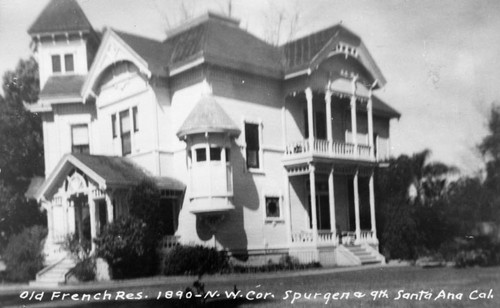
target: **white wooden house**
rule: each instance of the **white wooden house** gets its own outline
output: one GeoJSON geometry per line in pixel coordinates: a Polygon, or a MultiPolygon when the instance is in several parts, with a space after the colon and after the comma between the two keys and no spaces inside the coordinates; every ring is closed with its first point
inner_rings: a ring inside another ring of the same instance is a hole
{"type": "Polygon", "coordinates": [[[384,262],[378,251],[373,175],[375,167],[390,154],[389,122],[400,114],[375,95],[387,82],[361,39],[341,23],[280,46],[270,45],[239,27],[239,21],[210,12],[172,30],[164,41],[158,41],[108,28],[102,34],[95,31],[75,0],[52,0],[28,30],[34,42],[40,70],[40,99],[30,110],[42,114],[44,139],[46,179],[36,196],[47,211],[49,232],[47,244],[48,260],[53,263],[61,258],[58,243],[69,234],[92,238],[98,236],[103,226],[128,213],[127,191],[144,178],[154,179],[162,193],[163,218],[172,225],[165,243],[201,244],[226,250],[236,258],[258,263],[289,253],[303,262],[318,261],[325,265],[354,265],[369,262],[384,262]]]}

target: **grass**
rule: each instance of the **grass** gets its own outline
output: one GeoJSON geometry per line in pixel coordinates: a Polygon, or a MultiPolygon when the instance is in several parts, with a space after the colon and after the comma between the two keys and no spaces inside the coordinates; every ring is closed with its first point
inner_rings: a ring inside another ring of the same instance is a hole
{"type": "MultiPolygon", "coordinates": [[[[418,267],[388,267],[363,270],[282,278],[258,279],[259,275],[241,276],[237,279],[214,282],[207,280],[205,287],[206,291],[219,292],[220,296],[206,300],[205,307],[291,307],[293,296],[297,297],[292,306],[301,307],[421,307],[500,307],[500,267],[484,268],[468,268],[464,269],[444,268],[423,269],[418,267]],[[492,289],[493,298],[472,300],[468,297],[475,289],[486,294],[492,289]],[[235,285],[239,291],[237,299],[227,299],[224,291],[234,291],[235,285]],[[349,294],[348,298],[337,300],[332,298],[336,292],[349,294]],[[413,299],[404,299],[396,300],[399,291],[408,295],[413,294],[413,299]],[[376,291],[386,291],[378,294],[386,294],[388,298],[378,298],[374,300],[371,294],[375,295],[376,291]],[[267,292],[275,296],[257,300],[257,294],[265,294],[267,292]],[[423,297],[419,300],[414,298],[421,294],[429,294],[430,300],[423,297]],[[444,298],[437,298],[441,291],[444,292],[444,298]],[[356,298],[354,291],[359,296],[365,294],[360,298],[356,298]],[[246,299],[247,294],[252,300],[246,299]],[[304,299],[306,295],[312,298],[304,299]]],[[[141,292],[142,300],[102,302],[65,301],[75,307],[197,307],[199,302],[193,300],[165,299],[157,300],[158,292],[164,295],[167,290],[178,291],[184,290],[189,286],[173,283],[146,287],[136,286],[118,290],[135,294],[141,292]]],[[[108,288],[108,292],[115,296],[117,291],[108,288]]],[[[52,307],[55,302],[49,302],[47,307],[52,307]]]]}

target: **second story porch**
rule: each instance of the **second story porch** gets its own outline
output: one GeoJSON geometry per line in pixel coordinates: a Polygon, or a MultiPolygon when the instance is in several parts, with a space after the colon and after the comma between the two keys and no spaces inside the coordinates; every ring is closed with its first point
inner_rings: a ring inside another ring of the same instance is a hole
{"type": "Polygon", "coordinates": [[[394,115],[387,105],[372,94],[364,85],[357,83],[355,79],[351,81],[344,79],[333,84],[329,82],[323,90],[312,90],[311,86],[302,91],[298,91],[287,97],[285,105],[286,110],[285,123],[286,138],[283,162],[285,166],[297,165],[314,161],[321,161],[325,162],[338,160],[343,162],[364,163],[375,163],[388,159],[390,155],[389,122],[394,115]],[[351,86],[352,92],[348,93],[351,86]]]}

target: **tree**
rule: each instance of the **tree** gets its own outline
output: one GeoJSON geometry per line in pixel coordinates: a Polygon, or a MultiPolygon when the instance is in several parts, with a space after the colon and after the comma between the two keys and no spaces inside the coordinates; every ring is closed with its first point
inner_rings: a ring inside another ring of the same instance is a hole
{"type": "Polygon", "coordinates": [[[435,250],[453,234],[453,229],[446,218],[446,195],[447,181],[446,177],[450,172],[455,172],[456,168],[437,162],[429,162],[430,150],[424,150],[411,156],[403,155],[390,161],[388,168],[377,170],[376,193],[378,209],[377,216],[382,249],[389,258],[416,258],[421,250],[435,250]]]}
{"type": "Polygon", "coordinates": [[[34,175],[42,175],[44,167],[43,154],[42,127],[40,117],[27,111],[23,104],[37,102],[39,90],[38,66],[34,58],[26,60],[20,60],[14,71],[6,72],[3,77],[2,87],[6,97],[0,97],[0,252],[4,248],[7,241],[10,236],[19,232],[25,227],[45,223],[45,219],[39,210],[36,202],[27,200],[24,196],[31,179],[34,175]]]}
{"type": "Polygon", "coordinates": [[[486,160],[486,174],[485,185],[491,197],[489,209],[484,209],[489,215],[489,220],[494,220],[500,222],[500,197],[497,192],[500,191],[500,106],[494,106],[491,110],[490,118],[488,124],[489,133],[483,140],[479,146],[479,150],[486,160]]]}

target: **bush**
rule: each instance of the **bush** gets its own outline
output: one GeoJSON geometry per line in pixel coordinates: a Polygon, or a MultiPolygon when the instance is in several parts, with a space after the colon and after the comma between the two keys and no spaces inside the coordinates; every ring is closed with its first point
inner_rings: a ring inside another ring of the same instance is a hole
{"type": "Polygon", "coordinates": [[[91,242],[85,238],[80,240],[76,234],[69,234],[65,239],[62,245],[64,249],[70,253],[74,258],[80,261],[86,259],[90,256],[91,248],[91,242]]]}
{"type": "Polygon", "coordinates": [[[107,261],[111,269],[112,277],[116,279],[131,278],[152,275],[156,267],[155,241],[151,239],[152,237],[148,232],[149,230],[143,221],[134,217],[127,217],[115,221],[105,227],[99,238],[95,240],[96,246],[96,256],[101,257],[107,261]]]}
{"type": "Polygon", "coordinates": [[[217,250],[213,248],[209,248],[201,246],[176,246],[167,253],[164,262],[164,275],[196,275],[211,274],[223,271],[228,268],[228,257],[226,252],[217,250]]]}
{"type": "Polygon", "coordinates": [[[46,229],[40,226],[34,226],[29,228],[25,228],[21,233],[11,236],[3,255],[7,268],[6,279],[13,281],[28,281],[33,279],[36,277],[36,273],[43,268],[43,260],[44,260],[42,252],[43,248],[43,240],[47,234],[46,229]]]}
{"type": "Polygon", "coordinates": [[[84,259],[80,261],[79,261],[73,269],[71,269],[70,274],[72,274],[80,281],[91,281],[95,280],[95,272],[96,268],[94,259],[90,257],[88,257],[84,259]]]}
{"type": "Polygon", "coordinates": [[[280,259],[278,263],[273,263],[272,260],[269,260],[268,264],[259,266],[235,265],[230,266],[228,272],[233,273],[253,273],[272,272],[290,270],[301,270],[315,268],[320,268],[321,266],[319,262],[315,262],[304,264],[300,263],[297,259],[288,255],[283,255],[280,259]]]}
{"type": "Polygon", "coordinates": [[[495,240],[492,236],[478,236],[465,241],[461,244],[455,258],[455,266],[461,268],[469,266],[491,266],[500,264],[500,243],[495,240]]]}

